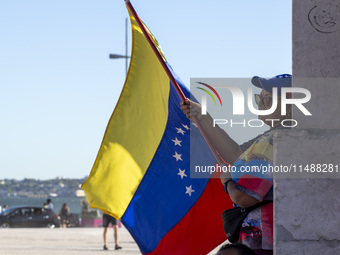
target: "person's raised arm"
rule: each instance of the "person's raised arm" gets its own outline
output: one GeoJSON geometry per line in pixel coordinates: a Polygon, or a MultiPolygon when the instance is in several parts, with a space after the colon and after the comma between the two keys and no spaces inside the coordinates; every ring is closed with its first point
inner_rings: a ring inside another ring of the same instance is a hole
{"type": "Polygon", "coordinates": [[[217,151],[224,161],[232,165],[240,155],[241,155],[242,151],[238,144],[234,140],[229,137],[225,131],[221,129],[218,125],[213,126],[213,119],[209,114],[205,115],[201,115],[201,107],[199,104],[192,101],[186,98],[186,102],[181,102],[181,108],[185,115],[190,119],[194,116],[196,116],[200,124],[206,133],[208,138],[215,149],[217,151]]]}

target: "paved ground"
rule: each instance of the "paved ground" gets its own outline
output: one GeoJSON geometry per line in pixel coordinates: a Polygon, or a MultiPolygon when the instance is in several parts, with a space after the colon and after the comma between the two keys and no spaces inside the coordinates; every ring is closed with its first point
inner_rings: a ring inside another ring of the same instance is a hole
{"type": "MultiPolygon", "coordinates": [[[[59,228],[55,229],[41,228],[24,228],[0,229],[0,255],[14,255],[18,254],[23,255],[39,254],[48,255],[71,255],[75,254],[86,255],[103,255],[107,254],[122,255],[134,255],[141,254],[136,243],[134,241],[126,229],[123,227],[119,229],[119,242],[123,249],[116,251],[114,249],[113,229],[109,228],[108,239],[109,251],[103,251],[103,228],[68,228],[63,229],[59,228]]],[[[216,249],[208,255],[215,254],[217,249],[216,249]]]]}
{"type": "Polygon", "coordinates": [[[136,244],[126,229],[121,227],[119,230],[119,242],[123,249],[116,251],[114,249],[113,229],[109,228],[108,239],[109,251],[103,251],[103,228],[69,228],[65,229],[29,228],[14,228],[12,229],[0,229],[0,254],[6,255],[19,254],[42,254],[47,255],[60,254],[64,255],[79,254],[83,255],[110,254],[120,255],[125,254],[141,254],[136,244]]]}

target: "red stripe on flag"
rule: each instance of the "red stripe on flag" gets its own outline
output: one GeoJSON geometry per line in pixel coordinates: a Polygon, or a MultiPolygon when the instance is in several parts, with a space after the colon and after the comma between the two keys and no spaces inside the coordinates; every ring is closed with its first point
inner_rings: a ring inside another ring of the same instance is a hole
{"type": "Polygon", "coordinates": [[[222,215],[223,211],[233,207],[233,204],[229,196],[224,192],[224,188],[219,179],[211,179],[208,183],[206,188],[202,195],[196,203],[182,220],[163,238],[154,251],[147,255],[165,255],[169,254],[184,255],[192,254],[199,255],[205,255],[227,239],[223,227],[222,215]]]}

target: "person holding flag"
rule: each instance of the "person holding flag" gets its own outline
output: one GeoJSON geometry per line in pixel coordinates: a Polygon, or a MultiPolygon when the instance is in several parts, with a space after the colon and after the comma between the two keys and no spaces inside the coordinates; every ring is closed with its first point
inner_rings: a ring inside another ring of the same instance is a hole
{"type": "Polygon", "coordinates": [[[130,2],[125,0],[129,12],[132,30],[132,50],[130,64],[123,90],[107,126],[98,154],[88,178],[82,187],[91,208],[97,208],[121,221],[139,246],[141,253],[150,255],[185,254],[205,255],[227,239],[223,229],[221,215],[226,208],[232,208],[232,203],[229,197],[225,196],[223,188],[217,178],[190,178],[191,148],[195,148],[199,164],[216,164],[216,159],[198,129],[193,127],[180,108],[180,102],[191,94],[167,61],[158,42],[147,27],[139,18],[130,2]],[[193,145],[190,141],[190,137],[196,137],[193,145]]]}
{"type": "MultiPolygon", "coordinates": [[[[97,208],[120,221],[133,237],[143,254],[154,255],[185,255],[189,254],[204,255],[226,240],[221,215],[223,211],[233,206],[230,197],[226,196],[223,187],[217,178],[190,178],[191,148],[197,158],[196,165],[211,165],[220,160],[216,149],[227,163],[243,164],[246,146],[239,146],[226,135],[209,127],[209,118],[203,118],[198,115],[200,106],[189,101],[190,93],[167,61],[156,39],[138,16],[129,0],[125,0],[130,16],[133,41],[130,65],[122,93],[107,126],[102,143],[88,179],[82,186],[91,208],[97,208]],[[197,122],[198,129],[192,125],[185,115],[197,122]],[[185,101],[181,110],[180,101],[185,101]]],[[[272,179],[257,178],[250,188],[242,183],[247,182],[246,176],[229,176],[222,179],[234,203],[246,208],[264,199],[270,199],[272,187],[272,179]]],[[[263,236],[268,237],[268,242],[272,244],[272,229],[262,228],[263,236]]],[[[272,225],[272,203],[261,207],[268,207],[267,223],[272,225]]],[[[265,108],[270,104],[264,94],[259,98],[265,108]]],[[[270,248],[260,246],[259,250],[270,248]]],[[[271,145],[269,140],[268,153],[271,145]]]]}
{"type": "MultiPolygon", "coordinates": [[[[275,130],[282,128],[279,120],[277,125],[272,127],[268,119],[276,119],[283,120],[286,116],[281,116],[281,106],[280,102],[281,88],[292,86],[291,75],[287,74],[281,74],[270,79],[266,79],[255,76],[251,79],[252,84],[262,89],[261,94],[255,96],[255,101],[260,110],[266,110],[271,108],[273,88],[277,88],[279,97],[277,109],[271,115],[260,115],[259,119],[263,120],[267,125],[271,126],[270,130],[241,145],[239,145],[231,138],[218,126],[213,127],[213,120],[209,114],[205,115],[201,115],[201,105],[187,99],[180,107],[189,119],[196,118],[206,133],[207,137],[224,161],[236,167],[236,172],[222,174],[221,179],[224,189],[236,206],[243,208],[247,208],[258,205],[260,206],[249,212],[243,222],[238,241],[255,250],[256,254],[268,255],[273,253],[273,178],[272,173],[242,173],[241,167],[259,165],[268,166],[273,164],[273,135],[275,130]]],[[[287,106],[287,115],[291,115],[291,108],[287,106]]]]}

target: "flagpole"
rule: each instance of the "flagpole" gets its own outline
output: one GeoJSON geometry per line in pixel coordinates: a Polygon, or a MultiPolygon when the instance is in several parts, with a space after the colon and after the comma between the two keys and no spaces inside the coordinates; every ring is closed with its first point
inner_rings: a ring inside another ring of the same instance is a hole
{"type": "Polygon", "coordinates": [[[149,34],[146,30],[144,25],[141,21],[129,0],[125,0],[127,7],[130,11],[131,12],[142,31],[145,37],[156,55],[161,64],[163,68],[166,72],[170,80],[174,86],[177,92],[184,102],[186,98],[183,92],[177,83],[171,72],[165,62],[154,43],[149,34]]]}
{"type": "MultiPolygon", "coordinates": [[[[167,74],[170,80],[183,102],[185,102],[186,97],[169,69],[154,43],[149,34],[146,30],[144,24],[143,24],[129,0],[124,0],[128,9],[132,14],[142,31],[149,44],[157,57],[163,68],[167,74]]],[[[223,162],[207,136],[203,128],[200,124],[198,118],[195,116],[193,116],[193,120],[196,124],[198,128],[208,145],[210,149],[214,155],[219,165],[221,165],[223,162]]]]}

